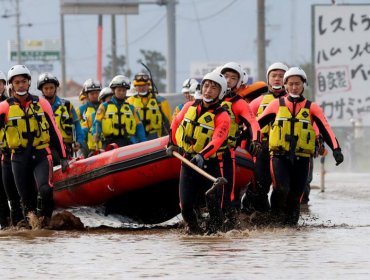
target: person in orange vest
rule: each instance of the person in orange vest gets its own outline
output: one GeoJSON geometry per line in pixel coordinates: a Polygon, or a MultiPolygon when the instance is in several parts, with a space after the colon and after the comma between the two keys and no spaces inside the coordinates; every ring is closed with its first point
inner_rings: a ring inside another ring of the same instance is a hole
{"type": "MultiPolygon", "coordinates": [[[[175,118],[171,125],[171,130],[170,139],[167,150],[167,155],[172,156],[173,151],[179,148],[183,152],[185,157],[208,173],[219,178],[222,174],[222,158],[224,153],[227,149],[227,139],[230,126],[230,118],[226,110],[219,105],[226,92],[227,88],[227,83],[223,75],[214,71],[205,75],[201,83],[201,87],[202,99],[198,99],[186,103],[183,108],[175,118]]],[[[186,229],[189,234],[198,234],[203,232],[203,229],[199,226],[197,209],[199,208],[200,201],[206,200],[206,203],[210,219],[206,228],[207,233],[214,233],[221,229],[223,224],[223,216],[221,206],[224,192],[223,188],[216,189],[214,195],[204,197],[204,192],[211,188],[212,182],[196,171],[184,164],[181,165],[179,189],[181,212],[186,225],[186,229]],[[199,195],[200,191],[203,195],[199,195]]]]}
{"type": "Polygon", "coordinates": [[[225,224],[229,227],[233,227],[236,221],[236,214],[240,208],[240,194],[235,191],[235,170],[236,166],[235,159],[235,149],[242,144],[244,149],[248,150],[252,156],[256,156],[259,152],[261,148],[260,137],[260,128],[255,117],[252,113],[247,102],[241,98],[241,96],[235,93],[242,83],[244,75],[242,68],[237,62],[228,62],[220,68],[220,72],[224,75],[227,81],[228,90],[221,102],[221,106],[227,110],[231,119],[228,141],[228,145],[229,149],[224,153],[224,175],[228,182],[225,187],[225,196],[223,205],[223,209],[227,220],[225,224]],[[248,147],[244,146],[246,142],[242,141],[242,137],[248,139],[248,147]],[[242,134],[248,134],[245,136],[242,134]]]}
{"type": "Polygon", "coordinates": [[[12,91],[12,97],[0,103],[0,116],[2,117],[5,127],[5,135],[8,148],[12,151],[11,164],[17,190],[20,196],[25,220],[28,218],[31,212],[35,213],[40,219],[41,226],[47,226],[52,214],[54,208],[52,176],[53,168],[50,147],[54,147],[58,152],[61,159],[61,168],[64,173],[68,167],[68,162],[61,135],[55,122],[53,112],[51,107],[47,100],[38,97],[29,93],[29,89],[31,82],[31,74],[27,67],[23,65],[15,65],[9,69],[7,78],[12,91]],[[36,182],[37,194],[36,196],[32,185],[33,180],[36,182]]]}
{"type": "Polygon", "coordinates": [[[269,135],[269,148],[271,156],[271,172],[273,179],[273,188],[271,196],[271,209],[272,213],[281,223],[292,226],[297,225],[300,215],[300,200],[306,184],[309,171],[310,159],[314,154],[316,137],[317,133],[313,126],[316,124],[326,143],[332,149],[334,158],[338,166],[344,159],[340,146],[336,137],[318,104],[304,98],[303,94],[307,81],[306,73],[300,67],[292,67],[284,73],[283,81],[288,96],[273,100],[264,111],[258,119],[261,127],[266,125],[272,123],[269,135]]]}
{"type": "MultiPolygon", "coordinates": [[[[270,205],[268,195],[272,181],[270,170],[270,157],[268,145],[270,126],[268,123],[267,125],[261,128],[262,149],[255,159],[254,180],[248,187],[246,192],[243,196],[242,201],[242,205],[243,211],[249,213],[255,211],[255,210],[266,214],[270,209],[270,205]]],[[[278,99],[286,94],[283,82],[284,73],[289,69],[286,65],[280,62],[276,62],[269,66],[266,73],[266,78],[268,86],[268,92],[251,101],[250,106],[253,115],[259,117],[265,109],[273,100],[278,99]]]]}

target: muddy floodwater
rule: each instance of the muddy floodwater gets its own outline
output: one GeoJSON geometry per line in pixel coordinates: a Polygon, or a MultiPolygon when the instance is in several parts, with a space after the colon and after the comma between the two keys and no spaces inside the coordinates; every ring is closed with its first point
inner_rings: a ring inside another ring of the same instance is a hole
{"type": "MultiPolygon", "coordinates": [[[[316,187],[312,190],[309,205],[303,209],[298,228],[251,228],[241,231],[233,231],[213,236],[188,236],[182,233],[180,229],[171,228],[171,223],[176,223],[176,218],[163,228],[148,228],[138,229],[132,224],[131,229],[121,229],[130,226],[129,220],[125,222],[115,217],[105,217],[92,209],[81,209],[74,212],[90,230],[82,231],[25,230],[21,231],[7,230],[0,232],[0,279],[236,279],[370,279],[370,174],[340,173],[327,173],[325,193],[316,187]],[[101,224],[107,227],[97,229],[101,224]]],[[[319,185],[317,173],[312,186],[319,185]]]]}

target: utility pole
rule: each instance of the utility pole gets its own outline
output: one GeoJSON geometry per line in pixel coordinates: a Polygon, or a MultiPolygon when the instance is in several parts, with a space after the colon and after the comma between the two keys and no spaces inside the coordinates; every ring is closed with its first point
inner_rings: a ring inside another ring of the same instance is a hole
{"type": "Polygon", "coordinates": [[[266,59],[265,55],[266,53],[265,48],[266,50],[265,28],[265,0],[256,0],[257,2],[257,62],[258,76],[258,80],[265,80],[265,71],[266,59]]]}
{"type": "Polygon", "coordinates": [[[16,0],[16,25],[17,41],[16,46],[17,44],[17,64],[22,64],[21,53],[21,43],[20,26],[20,15],[19,0],[16,0]]]}
{"type": "Polygon", "coordinates": [[[111,54],[111,59],[112,63],[111,67],[112,71],[112,78],[116,75],[118,74],[117,64],[117,60],[116,43],[116,20],[115,15],[112,14],[111,17],[111,54]]]}
{"type": "Polygon", "coordinates": [[[175,93],[176,91],[175,87],[176,83],[176,29],[175,12],[176,0],[168,0],[166,4],[167,8],[167,93],[175,93]]]}

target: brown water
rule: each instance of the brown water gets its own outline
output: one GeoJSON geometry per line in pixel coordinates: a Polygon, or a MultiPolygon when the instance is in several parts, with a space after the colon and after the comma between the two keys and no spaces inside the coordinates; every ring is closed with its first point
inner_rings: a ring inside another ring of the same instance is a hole
{"type": "MultiPolygon", "coordinates": [[[[327,190],[323,193],[316,189],[312,190],[310,205],[303,211],[298,228],[276,228],[250,229],[242,231],[233,231],[215,236],[186,236],[178,229],[149,229],[133,230],[108,228],[104,229],[90,229],[83,232],[42,230],[32,231],[0,231],[0,279],[191,279],[370,279],[370,174],[331,174],[327,175],[327,190]]],[[[113,227],[130,227],[129,220],[125,225],[115,217],[90,216],[87,209],[81,209],[80,216],[85,225],[92,227],[103,224],[113,227]]]]}

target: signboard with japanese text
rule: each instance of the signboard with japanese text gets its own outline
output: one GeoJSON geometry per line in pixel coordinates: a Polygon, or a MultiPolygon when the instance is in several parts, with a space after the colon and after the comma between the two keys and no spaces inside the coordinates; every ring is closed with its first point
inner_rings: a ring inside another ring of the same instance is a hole
{"type": "Polygon", "coordinates": [[[370,126],[370,5],[313,5],[312,12],[314,24],[313,37],[313,62],[315,70],[315,100],[322,108],[329,122],[332,126],[341,127],[352,126],[354,121],[361,122],[363,126],[370,126]]]}
{"type": "MultiPolygon", "coordinates": [[[[23,40],[21,43],[21,55],[22,61],[26,62],[31,61],[60,61],[60,39],[53,39],[51,40],[23,40]]],[[[9,60],[12,61],[17,61],[17,48],[16,41],[12,40],[8,40],[9,60]]]]}

